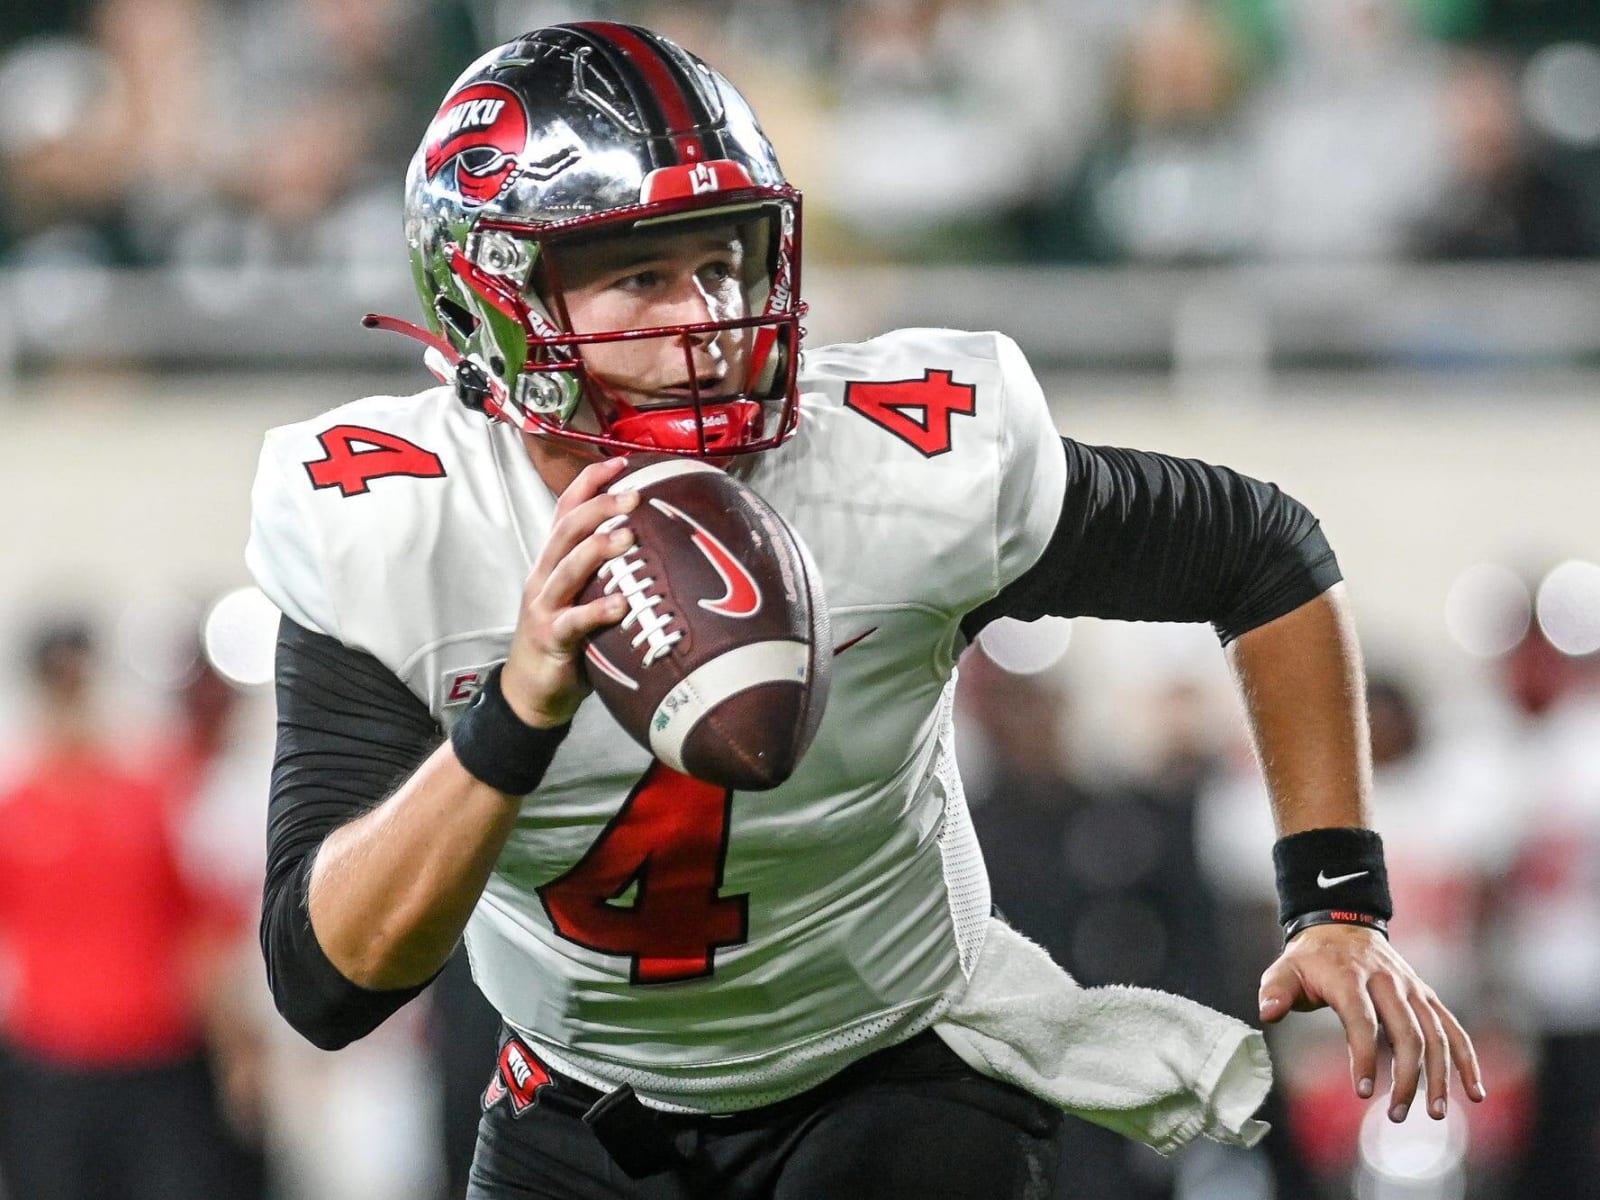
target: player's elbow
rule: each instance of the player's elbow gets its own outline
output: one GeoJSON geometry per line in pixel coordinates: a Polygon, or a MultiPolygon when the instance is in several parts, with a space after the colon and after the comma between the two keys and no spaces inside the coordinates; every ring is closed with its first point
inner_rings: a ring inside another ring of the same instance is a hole
{"type": "Polygon", "coordinates": [[[358,985],[342,978],[318,947],[307,947],[305,938],[285,938],[269,919],[263,922],[262,939],[268,983],[275,1007],[289,1026],[312,1044],[323,1050],[339,1050],[368,1033],[376,1022],[365,1027],[351,1019],[358,985]]]}
{"type": "Polygon", "coordinates": [[[368,987],[352,979],[330,960],[314,933],[304,902],[304,874],[296,871],[267,888],[260,932],[268,982],[275,1006],[287,1023],[313,1045],[326,1050],[338,1050],[372,1031],[419,992],[422,985],[389,989],[368,987]]]}
{"type": "Polygon", "coordinates": [[[371,1032],[419,992],[420,987],[385,990],[365,987],[345,977],[319,950],[306,955],[276,956],[269,950],[267,958],[267,975],[275,1006],[288,1025],[317,1048],[330,1051],[341,1049],[371,1032]]]}
{"type": "Polygon", "coordinates": [[[336,1013],[329,1012],[324,1006],[306,1003],[291,991],[274,989],[274,999],[278,1012],[293,1029],[318,1049],[332,1051],[343,1049],[370,1031],[351,1028],[339,1021],[336,1013]]]}

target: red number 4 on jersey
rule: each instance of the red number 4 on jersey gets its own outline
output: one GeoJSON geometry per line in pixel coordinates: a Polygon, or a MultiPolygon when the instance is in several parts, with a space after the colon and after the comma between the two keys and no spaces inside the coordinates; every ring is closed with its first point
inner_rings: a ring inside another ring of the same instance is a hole
{"type": "Polygon", "coordinates": [[[973,415],[976,407],[976,386],[954,382],[950,370],[930,370],[920,379],[886,382],[852,382],[847,385],[844,405],[870,419],[930,458],[952,449],[952,415],[973,415]]]}
{"type": "Polygon", "coordinates": [[[446,473],[439,456],[393,433],[353,425],[337,425],[317,436],[327,456],[304,464],[316,489],[338,486],[344,498],[367,493],[372,479],[396,476],[427,478],[445,477],[446,473]]]}

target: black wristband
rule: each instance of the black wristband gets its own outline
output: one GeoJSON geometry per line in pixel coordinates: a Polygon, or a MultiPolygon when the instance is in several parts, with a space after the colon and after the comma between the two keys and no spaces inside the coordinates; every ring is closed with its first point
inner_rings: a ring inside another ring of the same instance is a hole
{"type": "Polygon", "coordinates": [[[1350,925],[1372,929],[1388,938],[1388,924],[1385,919],[1356,911],[1339,909],[1326,909],[1304,913],[1284,924],[1283,929],[1285,945],[1300,931],[1317,925],[1332,924],[1350,925]]]}
{"type": "Polygon", "coordinates": [[[1393,914],[1381,839],[1373,830],[1358,828],[1319,828],[1280,838],[1273,849],[1279,900],[1279,923],[1285,925],[1304,914],[1335,910],[1352,912],[1388,921],[1393,914]]]}
{"type": "Polygon", "coordinates": [[[554,728],[538,728],[525,724],[509,706],[499,685],[503,663],[494,667],[450,735],[454,752],[465,769],[478,780],[510,796],[524,796],[537,787],[570,727],[570,722],[554,728]]]}

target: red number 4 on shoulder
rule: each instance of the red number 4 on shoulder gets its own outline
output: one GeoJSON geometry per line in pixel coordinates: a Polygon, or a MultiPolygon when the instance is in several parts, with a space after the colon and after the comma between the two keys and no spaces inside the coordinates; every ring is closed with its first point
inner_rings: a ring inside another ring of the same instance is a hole
{"type": "Polygon", "coordinates": [[[318,438],[326,457],[304,463],[314,489],[338,487],[345,498],[368,493],[371,480],[395,476],[422,478],[444,478],[446,472],[439,456],[396,434],[357,425],[337,425],[319,434],[318,438]]]}
{"type": "Polygon", "coordinates": [[[976,386],[955,382],[951,371],[928,369],[921,378],[887,382],[853,381],[847,385],[844,400],[845,406],[879,425],[929,458],[948,452],[952,447],[952,415],[974,415],[976,408],[976,386]]]}

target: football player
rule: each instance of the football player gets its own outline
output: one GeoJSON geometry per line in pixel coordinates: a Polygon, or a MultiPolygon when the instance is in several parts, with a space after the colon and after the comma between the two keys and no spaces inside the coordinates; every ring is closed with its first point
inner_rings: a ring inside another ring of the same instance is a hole
{"type": "Polygon", "coordinates": [[[1193,1005],[1181,1021],[1082,1023],[1071,981],[996,920],[953,760],[950,703],[956,657],[990,619],[1048,614],[1213,622],[1237,671],[1273,796],[1286,948],[1261,981],[1262,1019],[1330,1004],[1348,1030],[1353,1087],[1373,1093],[1380,1035],[1393,1046],[1392,1115],[1402,1119],[1425,1076],[1428,1114],[1443,1116],[1452,1061],[1472,1098],[1484,1095],[1469,1037],[1385,938],[1390,909],[1378,836],[1366,828],[1368,775],[1358,659],[1337,566],[1313,516],[1275,487],[1202,463],[1061,439],[1023,354],[1001,334],[915,329],[801,353],[801,204],[744,99],[701,60],[642,28],[592,21],[538,30],[484,55],[452,87],[410,167],[404,224],[427,328],[375,317],[422,340],[442,385],[416,396],[367,398],[268,434],[255,487],[249,564],[282,613],[277,675],[280,714],[262,938],[277,1005],[308,1039],[331,1048],[362,1036],[420,991],[464,935],[478,984],[505,1019],[472,1176],[474,1197],[1044,1196],[1062,1105],[1166,1147],[1200,1132],[1244,1141],[1265,1081],[1257,1032],[1221,1029],[1193,1005]],[[601,563],[626,549],[636,492],[607,490],[633,454],[702,456],[737,472],[789,520],[820,566],[838,648],[828,712],[805,761],[776,791],[734,795],[662,768],[585,695],[584,636],[625,616],[622,598],[577,599],[601,563]]]}

